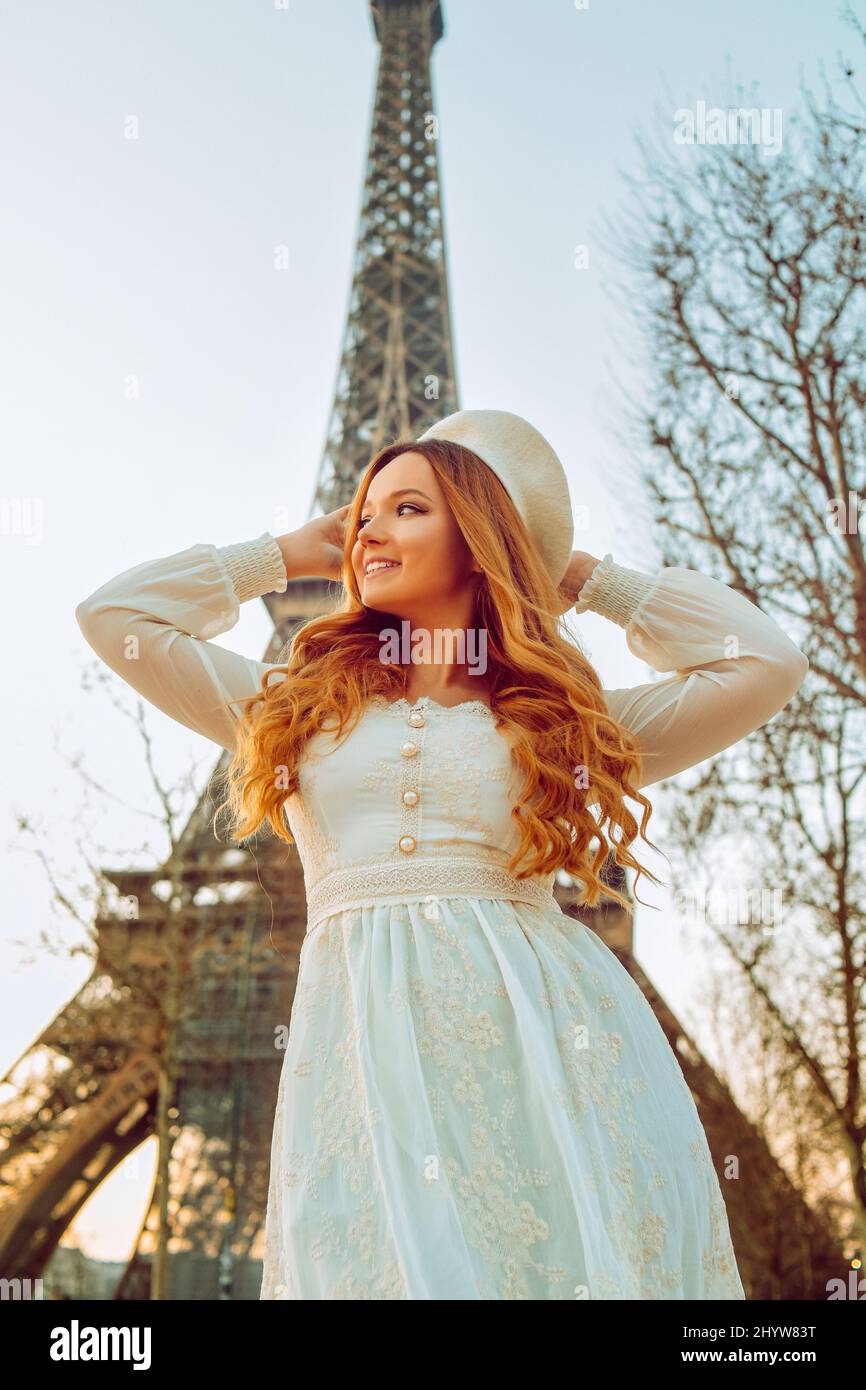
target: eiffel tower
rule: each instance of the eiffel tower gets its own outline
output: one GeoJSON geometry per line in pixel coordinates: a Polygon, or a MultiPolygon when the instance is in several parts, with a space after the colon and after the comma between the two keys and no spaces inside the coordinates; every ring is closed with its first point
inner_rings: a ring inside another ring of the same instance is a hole
{"type": "MultiPolygon", "coordinates": [[[[15,1095],[0,1107],[0,1277],[40,1277],[64,1232],[101,1182],[155,1130],[159,1024],[150,1000],[164,987],[168,958],[165,883],[171,884],[183,953],[183,1012],[177,1038],[178,1084],[173,1098],[176,1136],[172,1156],[168,1297],[175,1299],[258,1299],[271,1134],[282,1054],[274,1048],[273,1023],[288,1021],[306,920],[302,871],[295,850],[275,838],[256,853],[217,841],[211,823],[229,756],[223,753],[171,859],[155,870],[105,871],[122,904],[136,904],[133,924],[115,906],[96,917],[98,952],[92,976],[6,1075],[15,1095]]],[[[380,59],[350,300],[332,411],[310,517],[350,501],[364,467],[384,443],[417,436],[436,420],[460,408],[454,361],[430,60],[445,28],[439,0],[373,0],[369,7],[380,59]]],[[[745,1290],[755,1299],[823,1297],[824,1282],[843,1268],[842,1256],[633,957],[630,918],[611,900],[593,912],[576,906],[577,885],[565,880],[555,888],[562,909],[594,928],[635,978],[655,1010],[694,1096],[720,1176],[726,1154],[737,1154],[744,1179],[722,1183],[745,1290]]],[[[263,659],[274,662],[300,623],[333,608],[333,591],[319,579],[302,579],[264,598],[275,630],[263,659]]],[[[148,1299],[157,1233],[155,1190],[115,1299],[148,1299]]],[[[607,883],[625,893],[628,884],[610,861],[607,883]]]]}

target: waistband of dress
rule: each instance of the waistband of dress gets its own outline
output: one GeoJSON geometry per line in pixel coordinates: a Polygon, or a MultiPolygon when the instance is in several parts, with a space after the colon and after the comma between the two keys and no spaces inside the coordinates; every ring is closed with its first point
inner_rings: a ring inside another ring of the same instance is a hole
{"type": "Polygon", "coordinates": [[[351,908],[387,903],[423,901],[428,896],[498,898],[518,901],[543,908],[557,906],[552,887],[556,874],[519,879],[500,864],[472,858],[454,858],[415,859],[384,865],[367,864],[352,868],[335,870],[307,891],[307,935],[327,917],[351,908]]]}

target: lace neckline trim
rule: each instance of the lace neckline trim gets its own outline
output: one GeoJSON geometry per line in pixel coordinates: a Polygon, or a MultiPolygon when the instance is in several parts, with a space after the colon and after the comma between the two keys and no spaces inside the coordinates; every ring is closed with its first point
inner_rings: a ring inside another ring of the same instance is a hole
{"type": "Polygon", "coordinates": [[[420,697],[414,701],[409,701],[405,696],[391,701],[383,695],[377,694],[370,697],[369,704],[378,708],[403,712],[421,706],[445,713],[460,711],[467,713],[479,713],[491,719],[497,718],[491,707],[481,700],[473,699],[462,701],[452,705],[444,705],[427,695],[420,697]]]}

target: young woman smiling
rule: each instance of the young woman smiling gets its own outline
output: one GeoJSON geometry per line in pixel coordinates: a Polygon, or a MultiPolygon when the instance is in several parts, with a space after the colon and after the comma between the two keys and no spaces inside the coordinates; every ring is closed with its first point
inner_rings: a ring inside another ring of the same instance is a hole
{"type": "Polygon", "coordinates": [[[464,411],[375,455],[350,503],[291,532],[220,547],[204,543],[121,574],[78,605],[78,623],[101,658],[160,709],[232,752],[225,802],[238,843],[267,823],[301,855],[309,914],[274,1122],[261,1299],[744,1299],[721,1190],[690,1089],[649,1003],[598,934],[560,910],[552,889],[560,869],[579,880],[587,906],[612,893],[600,876],[606,858],[653,880],[631,852],[653,809],[643,789],[707,758],[762,726],[798,691],[809,661],[768,616],[725,584],[691,569],[668,566],[651,575],[572,548],[571,509],[562,466],[542,434],[510,412],[464,411]],[[236,623],[240,605],[306,575],[342,582],[338,607],[303,624],[275,665],[240,656],[210,641],[236,623]],[[667,678],[610,691],[560,621],[569,607],[601,614],[624,629],[629,649],[667,678]],[[383,633],[398,623],[411,634],[484,632],[484,670],[445,647],[412,662],[383,659],[383,633]],[[643,808],[639,826],[626,801],[643,808]]]}

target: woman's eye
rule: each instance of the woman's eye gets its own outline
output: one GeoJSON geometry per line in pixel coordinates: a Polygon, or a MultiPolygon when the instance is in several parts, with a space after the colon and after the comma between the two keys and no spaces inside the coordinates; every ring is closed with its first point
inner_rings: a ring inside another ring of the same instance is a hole
{"type": "MultiPolygon", "coordinates": [[[[404,502],[397,507],[397,514],[400,515],[403,507],[410,507],[417,512],[422,513],[424,510],[410,503],[404,502]]],[[[364,523],[370,519],[369,517],[361,517],[358,523],[358,530],[360,530],[364,523]]]]}

